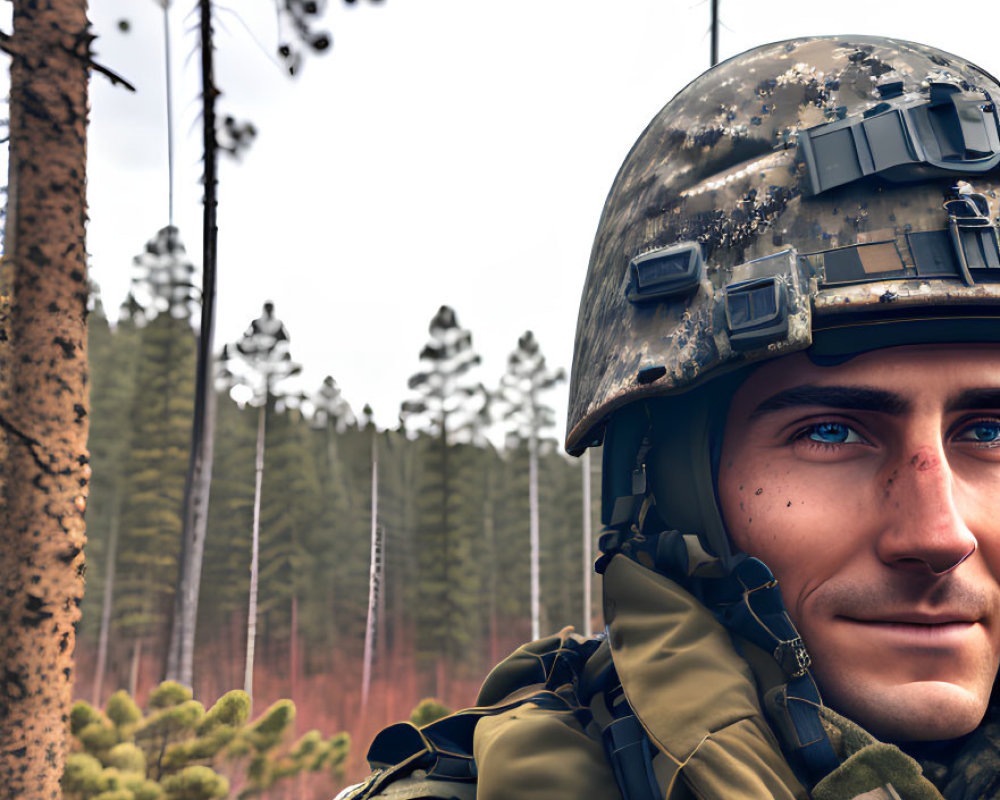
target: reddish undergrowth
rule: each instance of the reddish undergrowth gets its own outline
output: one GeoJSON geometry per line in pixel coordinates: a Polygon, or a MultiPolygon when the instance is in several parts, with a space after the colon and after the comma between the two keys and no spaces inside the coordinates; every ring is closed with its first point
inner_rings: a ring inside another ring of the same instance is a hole
{"type": "MultiPolygon", "coordinates": [[[[395,652],[381,653],[381,663],[375,664],[367,709],[361,713],[361,657],[338,650],[325,654],[301,653],[295,661],[299,674],[292,681],[290,653],[287,644],[259,648],[255,670],[253,699],[254,717],[278,699],[291,698],[296,706],[295,736],[315,728],[325,736],[345,730],[350,735],[352,746],[342,781],[325,775],[307,775],[294,779],[262,796],[266,800],[329,800],[344,785],[361,780],[369,772],[365,757],[371,738],[386,725],[406,719],[420,700],[433,694],[437,676],[433,670],[416,670],[412,642],[407,642],[395,652]]],[[[230,635],[223,635],[202,644],[196,654],[194,696],[207,707],[228,690],[243,687],[243,657],[230,635]]],[[[492,654],[483,654],[481,671],[445,665],[444,690],[437,699],[453,710],[472,705],[492,654]]],[[[93,702],[94,646],[81,640],[77,649],[75,697],[93,702]]],[[[151,690],[159,683],[162,667],[161,655],[147,650],[140,658],[137,672],[136,701],[143,707],[151,690]]],[[[99,702],[103,704],[112,691],[128,687],[130,667],[125,654],[113,655],[99,702]]],[[[489,648],[504,655],[514,650],[524,638],[511,633],[489,648]]]]}

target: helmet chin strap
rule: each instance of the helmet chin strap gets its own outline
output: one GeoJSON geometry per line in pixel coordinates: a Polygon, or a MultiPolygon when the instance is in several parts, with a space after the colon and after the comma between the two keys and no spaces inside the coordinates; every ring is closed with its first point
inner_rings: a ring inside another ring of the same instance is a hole
{"type": "Polygon", "coordinates": [[[770,654],[786,676],[787,682],[765,706],[782,738],[785,749],[795,755],[806,773],[814,782],[840,764],[822,725],[819,712],[822,702],[819,690],[809,670],[811,659],[785,608],[777,582],[769,568],[758,559],[744,555],[723,579],[701,579],[704,603],[727,629],[770,654]]]}
{"type": "Polygon", "coordinates": [[[812,785],[840,764],[823,727],[820,716],[821,696],[809,669],[810,657],[784,606],[777,581],[767,566],[759,560],[741,553],[732,557],[730,570],[724,569],[720,559],[705,552],[696,536],[657,528],[659,518],[651,494],[638,507],[636,518],[627,531],[606,529],[600,543],[603,552],[595,567],[602,574],[612,557],[620,554],[679,583],[699,600],[734,637],[734,645],[746,657],[746,641],[770,656],[781,670],[784,682],[772,687],[759,687],[763,691],[767,689],[764,706],[782,741],[783,749],[800,776],[812,785]]]}
{"type": "MultiPolygon", "coordinates": [[[[764,704],[790,761],[805,780],[813,784],[840,764],[820,720],[821,696],[809,669],[811,659],[786,609],[777,582],[769,568],[762,561],[727,547],[725,553],[708,553],[701,536],[669,530],[657,508],[656,500],[647,478],[646,465],[655,438],[650,424],[639,438],[631,472],[630,495],[616,498],[612,516],[599,541],[602,554],[594,567],[602,575],[612,557],[619,553],[677,582],[698,599],[734,637],[734,644],[741,652],[745,641],[769,655],[780,668],[784,680],[773,687],[760,687],[762,692],[768,689],[764,704]]],[[[701,420],[707,440],[692,435],[695,450],[701,446],[701,462],[691,466],[708,473],[697,476],[700,481],[710,481],[718,524],[725,528],[718,509],[717,477],[726,412],[715,409],[701,420]]],[[[697,488],[703,493],[708,487],[703,485],[697,488]]]]}

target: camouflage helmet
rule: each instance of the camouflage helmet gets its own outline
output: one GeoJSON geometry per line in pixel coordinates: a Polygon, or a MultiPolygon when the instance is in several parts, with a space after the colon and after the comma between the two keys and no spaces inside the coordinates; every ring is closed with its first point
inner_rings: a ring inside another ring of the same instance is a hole
{"type": "MultiPolygon", "coordinates": [[[[633,146],[612,186],[597,231],[579,313],[570,388],[567,448],[573,454],[602,442],[629,461],[605,487],[605,524],[614,524],[616,501],[641,496],[645,482],[630,475],[648,450],[639,409],[660,403],[686,451],[673,454],[697,477],[709,468],[691,461],[708,457],[704,398],[724,396],[717,379],[762,361],[807,348],[812,358],[834,358],[879,347],[922,342],[1000,340],[1000,246],[996,228],[1000,182],[1000,82],[965,59],[923,45],[873,36],[805,38],[762,46],[726,61],[695,79],[660,111],[633,146]],[[707,395],[699,387],[714,381],[716,389],[707,395]]],[[[708,528],[707,545],[717,551],[726,547],[711,485],[683,479],[668,492],[684,498],[675,528],[708,528]]]]}

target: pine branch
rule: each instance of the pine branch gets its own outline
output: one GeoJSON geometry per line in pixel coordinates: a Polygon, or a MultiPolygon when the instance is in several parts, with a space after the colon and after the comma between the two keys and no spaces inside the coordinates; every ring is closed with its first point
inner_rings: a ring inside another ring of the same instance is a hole
{"type": "Polygon", "coordinates": [[[124,78],[108,68],[96,62],[89,57],[86,60],[87,65],[92,69],[107,77],[113,85],[120,85],[129,91],[135,92],[137,88],[124,78]]]}
{"type": "MultiPolygon", "coordinates": [[[[89,68],[107,77],[113,85],[120,85],[132,92],[136,91],[135,87],[123,77],[112,70],[94,61],[89,52],[83,54],[77,53],[69,48],[63,48],[75,57],[83,58],[89,68]]],[[[23,57],[16,39],[6,32],[0,31],[0,50],[14,58],[23,57]]]]}

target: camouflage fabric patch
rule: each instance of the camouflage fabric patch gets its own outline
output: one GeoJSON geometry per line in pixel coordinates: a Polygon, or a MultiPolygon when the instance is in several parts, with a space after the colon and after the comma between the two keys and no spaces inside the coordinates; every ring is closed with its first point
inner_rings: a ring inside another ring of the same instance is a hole
{"type": "Polygon", "coordinates": [[[936,771],[943,771],[944,777],[935,781],[941,788],[945,800],[1000,800],[1000,722],[997,718],[998,714],[994,712],[991,717],[972,734],[949,767],[941,770],[941,765],[924,763],[925,773],[934,781],[936,771]]]}
{"type": "Polygon", "coordinates": [[[852,800],[903,800],[891,784],[887,785],[852,798],[852,800]]]}
{"type": "Polygon", "coordinates": [[[380,800],[475,800],[476,794],[475,784],[428,779],[427,774],[424,770],[416,770],[409,775],[389,783],[382,779],[385,771],[378,771],[361,783],[345,788],[332,800],[363,800],[376,797],[380,800]]]}

